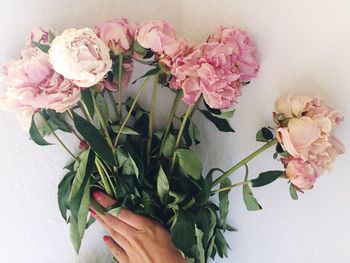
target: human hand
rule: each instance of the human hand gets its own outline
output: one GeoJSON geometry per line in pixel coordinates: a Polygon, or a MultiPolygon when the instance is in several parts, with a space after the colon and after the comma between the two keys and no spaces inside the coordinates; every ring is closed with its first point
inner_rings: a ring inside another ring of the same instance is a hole
{"type": "MultiPolygon", "coordinates": [[[[111,252],[120,263],[162,263],[166,262],[179,263],[187,263],[186,259],[181,254],[179,250],[173,245],[169,232],[158,223],[148,218],[133,213],[129,210],[122,208],[118,216],[115,217],[107,213],[104,214],[98,213],[90,205],[90,213],[108,232],[110,236],[104,236],[103,239],[111,252]]],[[[102,192],[94,192],[93,196],[98,203],[104,207],[107,208],[115,204],[117,202],[102,192]]]]}

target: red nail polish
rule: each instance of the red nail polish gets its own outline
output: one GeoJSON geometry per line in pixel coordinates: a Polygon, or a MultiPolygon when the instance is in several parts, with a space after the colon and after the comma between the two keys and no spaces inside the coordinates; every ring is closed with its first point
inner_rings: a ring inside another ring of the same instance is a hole
{"type": "Polygon", "coordinates": [[[98,216],[97,215],[97,214],[94,210],[90,209],[89,208],[90,214],[94,217],[98,216]]]}
{"type": "Polygon", "coordinates": [[[92,194],[95,200],[97,200],[101,199],[101,194],[102,196],[101,192],[93,192],[93,194],[92,194]]]}
{"type": "Polygon", "coordinates": [[[108,237],[110,236],[103,236],[103,240],[106,242],[108,242],[110,238],[108,237]]]}

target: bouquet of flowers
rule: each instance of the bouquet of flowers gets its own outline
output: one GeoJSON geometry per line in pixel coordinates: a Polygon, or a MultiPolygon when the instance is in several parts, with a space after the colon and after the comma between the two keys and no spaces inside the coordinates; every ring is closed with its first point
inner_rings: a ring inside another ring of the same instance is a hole
{"type": "Polygon", "coordinates": [[[343,119],[341,113],[328,106],[319,97],[306,95],[288,95],[277,99],[273,116],[274,126],[261,128],[257,133],[256,140],[265,144],[226,171],[219,168],[206,168],[209,172],[204,174],[201,160],[192,147],[200,142],[200,131],[193,120],[193,114],[201,114],[221,132],[234,132],[227,120],[235,115],[232,109],[245,87],[258,74],[259,66],[255,45],[246,32],[233,27],[220,26],[204,43],[194,44],[177,35],[173,26],[167,21],[150,21],[139,25],[124,18],[105,21],[94,28],[68,29],[59,34],[53,30],[39,28],[33,31],[28,39],[19,59],[10,61],[4,66],[3,80],[7,87],[0,100],[0,104],[3,109],[15,112],[20,125],[29,132],[31,139],[40,146],[51,145],[46,136],[53,136],[73,160],[65,167],[66,173],[58,187],[58,201],[61,214],[65,221],[70,224],[71,238],[74,248],[78,252],[86,229],[95,221],[89,214],[89,205],[99,212],[115,215],[124,207],[157,221],[170,231],[173,242],[180,249],[190,262],[206,262],[211,258],[227,256],[228,245],[223,232],[235,230],[225,221],[229,211],[229,193],[232,188],[243,187],[243,200],[248,210],[252,211],[262,209],[252,192],[252,187],[261,187],[279,179],[287,179],[291,198],[298,199],[298,193],[312,188],[317,178],[331,167],[337,155],[344,153],[344,147],[333,135],[333,131],[343,119]],[[284,169],[261,172],[255,179],[248,179],[248,162],[272,146],[275,150],[273,157],[283,165],[284,169]],[[155,104],[159,86],[170,89],[175,94],[168,121],[161,129],[154,129],[155,104]],[[91,196],[96,191],[102,191],[117,200],[117,204],[107,209],[100,206],[91,196]],[[58,130],[71,134],[77,138],[78,155],[68,148],[59,136],[58,130]],[[242,182],[233,185],[228,177],[241,167],[246,167],[246,174],[242,182]],[[131,80],[140,86],[134,98],[130,97],[124,100],[124,91],[131,80]],[[140,76],[133,76],[134,63],[144,64],[148,69],[140,76]],[[139,97],[146,92],[152,92],[150,105],[139,105],[139,97]],[[180,116],[177,109],[181,101],[188,105],[187,111],[180,116]],[[152,91],[147,91],[149,80],[153,80],[152,91]],[[218,204],[211,199],[218,193],[218,204]]]}

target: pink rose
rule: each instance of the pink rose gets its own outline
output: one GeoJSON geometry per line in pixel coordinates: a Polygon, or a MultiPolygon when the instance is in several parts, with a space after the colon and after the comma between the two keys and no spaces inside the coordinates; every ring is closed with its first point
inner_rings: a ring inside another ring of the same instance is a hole
{"type": "Polygon", "coordinates": [[[15,61],[11,61],[5,66],[4,73],[4,80],[8,87],[4,96],[0,99],[2,108],[16,113],[19,121],[23,128],[28,130],[33,113],[40,109],[52,109],[58,112],[64,112],[74,104],[80,100],[80,88],[75,85],[54,71],[48,60],[48,56],[36,48],[30,47],[23,50],[21,58],[15,61]]]}
{"type": "MultiPolygon", "coordinates": [[[[131,79],[132,74],[134,69],[133,62],[132,60],[129,60],[125,58],[124,57],[123,61],[122,84],[122,88],[126,88],[131,79]]],[[[104,80],[103,83],[105,88],[106,88],[111,91],[117,91],[119,87],[118,86],[118,79],[116,82],[112,82],[107,80],[104,80]]]]}
{"type": "Polygon", "coordinates": [[[184,93],[184,102],[188,104],[194,104],[201,94],[208,105],[212,108],[222,109],[227,108],[237,101],[237,97],[241,96],[241,84],[240,75],[234,64],[235,59],[235,55],[232,48],[218,43],[203,43],[194,48],[192,52],[186,56],[178,58],[172,68],[172,72],[173,77],[170,84],[172,88],[182,89],[184,93]]]}
{"type": "Polygon", "coordinates": [[[130,50],[132,46],[135,32],[136,28],[136,24],[131,22],[126,18],[120,19],[115,19],[103,22],[96,27],[96,32],[97,36],[101,38],[108,47],[113,51],[115,55],[126,52],[130,50]]]}
{"type": "Polygon", "coordinates": [[[225,45],[231,47],[236,55],[236,64],[238,67],[241,74],[241,81],[245,82],[249,81],[257,75],[259,68],[259,63],[256,52],[256,46],[254,42],[248,36],[247,32],[231,27],[224,27],[222,26],[217,29],[215,33],[209,36],[208,41],[209,43],[214,42],[218,42],[225,45]]]}
{"type": "Polygon", "coordinates": [[[323,171],[311,162],[304,162],[298,159],[294,159],[289,162],[287,166],[286,173],[287,178],[291,181],[291,183],[299,189],[304,190],[311,189],[316,181],[317,178],[321,175],[323,171]]]}
{"type": "Polygon", "coordinates": [[[73,29],[68,29],[54,39],[49,50],[49,55],[50,61],[55,71],[61,74],[66,78],[70,80],[79,87],[90,87],[96,84],[102,80],[110,69],[112,65],[112,63],[109,52],[109,49],[103,41],[99,38],[96,35],[90,28],[80,29],[81,30],[73,29]]]}
{"type": "Polygon", "coordinates": [[[324,104],[318,97],[305,96],[286,96],[277,99],[275,105],[276,113],[282,115],[287,121],[287,126],[277,128],[276,133],[276,137],[284,149],[291,155],[304,161],[311,161],[323,169],[329,169],[334,161],[336,156],[345,152],[344,146],[333,136],[333,131],[343,119],[341,113],[324,104]]]}

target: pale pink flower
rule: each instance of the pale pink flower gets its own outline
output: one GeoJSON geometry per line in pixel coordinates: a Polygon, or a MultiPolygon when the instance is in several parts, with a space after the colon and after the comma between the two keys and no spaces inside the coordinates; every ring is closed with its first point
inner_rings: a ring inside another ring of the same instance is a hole
{"type": "Polygon", "coordinates": [[[192,46],[189,42],[182,38],[177,38],[175,29],[172,24],[166,21],[153,20],[139,26],[136,31],[135,38],[142,47],[146,49],[149,49],[154,52],[156,60],[158,60],[160,65],[164,68],[165,71],[169,71],[176,58],[187,51],[192,46]]]}
{"type": "Polygon", "coordinates": [[[280,121],[287,121],[287,125],[276,129],[276,136],[281,145],[290,155],[303,161],[311,161],[323,169],[330,169],[337,155],[343,154],[345,150],[343,145],[333,135],[333,131],[343,119],[341,113],[326,105],[317,97],[305,96],[303,95],[299,96],[295,95],[278,98],[275,103],[276,113],[281,115],[284,119],[280,121]]]}
{"type": "Polygon", "coordinates": [[[139,26],[137,29],[135,38],[142,47],[146,49],[151,49],[154,53],[161,54],[166,54],[170,56],[175,53],[178,48],[178,44],[176,40],[176,32],[174,27],[169,22],[165,21],[152,20],[139,26]]]}
{"type": "Polygon", "coordinates": [[[286,174],[287,178],[291,181],[291,183],[299,189],[304,190],[311,189],[316,181],[317,178],[321,175],[323,171],[316,165],[311,162],[304,162],[298,159],[294,159],[290,161],[289,162],[286,169],[286,174]]]}
{"type": "Polygon", "coordinates": [[[235,62],[238,68],[241,75],[241,81],[245,82],[249,81],[256,76],[259,70],[259,62],[257,56],[256,46],[254,42],[249,38],[248,33],[239,29],[232,27],[226,27],[222,26],[217,29],[215,33],[209,36],[208,42],[217,42],[231,47],[236,55],[236,60],[235,62]]]}
{"type": "Polygon", "coordinates": [[[48,60],[48,56],[35,47],[30,47],[23,50],[20,59],[12,61],[5,65],[3,76],[4,81],[8,88],[0,100],[1,107],[12,112],[15,112],[21,126],[28,131],[32,116],[38,109],[52,109],[58,112],[64,112],[74,104],[80,100],[80,88],[75,85],[54,71],[48,60]]]}
{"type": "Polygon", "coordinates": [[[126,17],[121,19],[114,19],[103,22],[96,27],[96,33],[113,52],[116,55],[127,52],[131,49],[134,39],[135,32],[136,28],[136,24],[130,21],[126,17]]]}
{"type": "Polygon", "coordinates": [[[208,105],[212,108],[222,109],[230,107],[237,101],[237,97],[241,95],[241,84],[240,75],[235,66],[235,55],[232,48],[218,43],[204,43],[195,47],[191,53],[186,56],[177,58],[172,68],[172,72],[173,77],[170,84],[171,88],[182,89],[184,93],[184,102],[188,104],[194,104],[201,94],[208,105]]]}
{"type": "Polygon", "coordinates": [[[61,74],[66,78],[70,80],[79,87],[90,87],[100,82],[105,77],[106,73],[111,69],[112,63],[109,52],[109,49],[103,41],[89,28],[82,29],[68,29],[54,39],[49,50],[49,57],[55,71],[61,74]]]}

